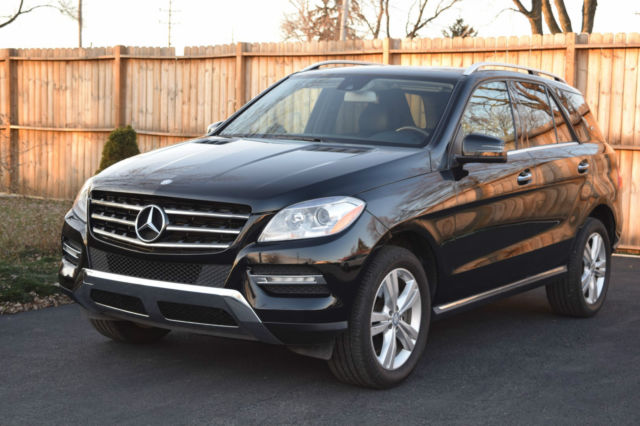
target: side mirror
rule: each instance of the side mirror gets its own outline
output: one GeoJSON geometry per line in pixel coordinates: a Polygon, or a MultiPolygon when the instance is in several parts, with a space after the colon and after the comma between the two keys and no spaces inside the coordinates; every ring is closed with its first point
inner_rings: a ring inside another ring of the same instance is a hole
{"type": "Polygon", "coordinates": [[[504,149],[505,145],[504,141],[495,137],[476,133],[472,133],[464,137],[462,144],[462,155],[456,156],[456,160],[461,164],[468,163],[503,163],[507,162],[507,154],[504,149]]]}
{"type": "Polygon", "coordinates": [[[222,121],[217,121],[219,122],[215,122],[209,125],[206,130],[206,135],[210,135],[224,122],[222,121]]]}

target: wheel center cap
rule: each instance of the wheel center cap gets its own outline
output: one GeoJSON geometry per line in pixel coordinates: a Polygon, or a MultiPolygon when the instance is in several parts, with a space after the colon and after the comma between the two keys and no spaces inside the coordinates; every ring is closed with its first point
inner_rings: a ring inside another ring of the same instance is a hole
{"type": "Polygon", "coordinates": [[[395,327],[396,326],[398,325],[400,318],[399,314],[396,312],[392,314],[392,319],[391,317],[392,323],[395,327]]]}

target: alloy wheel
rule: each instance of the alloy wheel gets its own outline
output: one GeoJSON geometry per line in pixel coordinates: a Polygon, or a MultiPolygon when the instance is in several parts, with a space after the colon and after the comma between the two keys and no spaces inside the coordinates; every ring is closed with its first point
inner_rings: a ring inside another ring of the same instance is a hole
{"type": "Polygon", "coordinates": [[[371,312],[371,343],[378,362],[382,367],[388,370],[394,370],[400,367],[405,363],[412,353],[419,335],[422,312],[422,307],[420,290],[416,279],[411,272],[403,268],[396,268],[389,272],[379,285],[371,312]]]}
{"type": "Polygon", "coordinates": [[[588,237],[583,254],[583,272],[581,277],[582,291],[583,296],[588,304],[595,304],[602,293],[606,276],[607,260],[605,245],[604,241],[599,233],[595,232],[588,237]]]}

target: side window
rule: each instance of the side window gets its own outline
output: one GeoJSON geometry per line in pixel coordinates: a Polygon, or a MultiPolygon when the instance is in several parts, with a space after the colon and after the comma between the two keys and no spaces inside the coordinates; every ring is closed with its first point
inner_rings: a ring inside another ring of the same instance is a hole
{"type": "Polygon", "coordinates": [[[557,139],[552,112],[545,87],[539,84],[527,82],[516,82],[513,84],[515,101],[519,114],[522,131],[518,145],[519,149],[557,143],[557,139]]]}
{"type": "Polygon", "coordinates": [[[569,129],[569,126],[566,121],[557,103],[554,99],[551,99],[551,105],[558,138],[558,143],[569,142],[574,142],[573,137],[569,129]]]}
{"type": "Polygon", "coordinates": [[[515,144],[515,129],[512,111],[507,86],[505,82],[497,81],[480,85],[474,92],[469,101],[463,114],[461,121],[461,128],[464,137],[472,132],[492,136],[505,140],[505,150],[509,151],[516,149],[515,144]]]}
{"type": "Polygon", "coordinates": [[[574,130],[580,141],[605,141],[600,131],[596,121],[582,95],[572,91],[557,89],[556,91],[562,105],[567,111],[574,130]]]}

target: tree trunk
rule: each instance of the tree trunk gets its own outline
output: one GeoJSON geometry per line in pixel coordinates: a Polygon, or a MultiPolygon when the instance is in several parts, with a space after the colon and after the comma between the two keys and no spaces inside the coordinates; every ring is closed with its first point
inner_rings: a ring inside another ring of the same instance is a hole
{"type": "Polygon", "coordinates": [[[531,10],[527,10],[519,0],[513,0],[513,2],[516,6],[519,12],[523,14],[529,21],[531,28],[533,34],[543,34],[542,17],[542,0],[532,0],[532,5],[531,10]]]}
{"type": "Polygon", "coordinates": [[[595,14],[597,6],[597,0],[584,0],[582,10],[582,27],[581,32],[586,33],[592,33],[593,29],[595,14]]]}
{"type": "Polygon", "coordinates": [[[81,48],[83,44],[82,39],[82,27],[83,23],[82,6],[82,0],[78,0],[77,21],[78,19],[78,47],[81,48]]]}
{"type": "Polygon", "coordinates": [[[555,19],[549,0],[542,0],[542,10],[545,21],[550,30],[552,34],[561,33],[562,31],[558,25],[555,19]]]}
{"type": "Polygon", "coordinates": [[[571,21],[568,14],[563,0],[555,0],[555,4],[558,12],[558,18],[563,31],[568,33],[573,32],[572,27],[571,21]]]}

